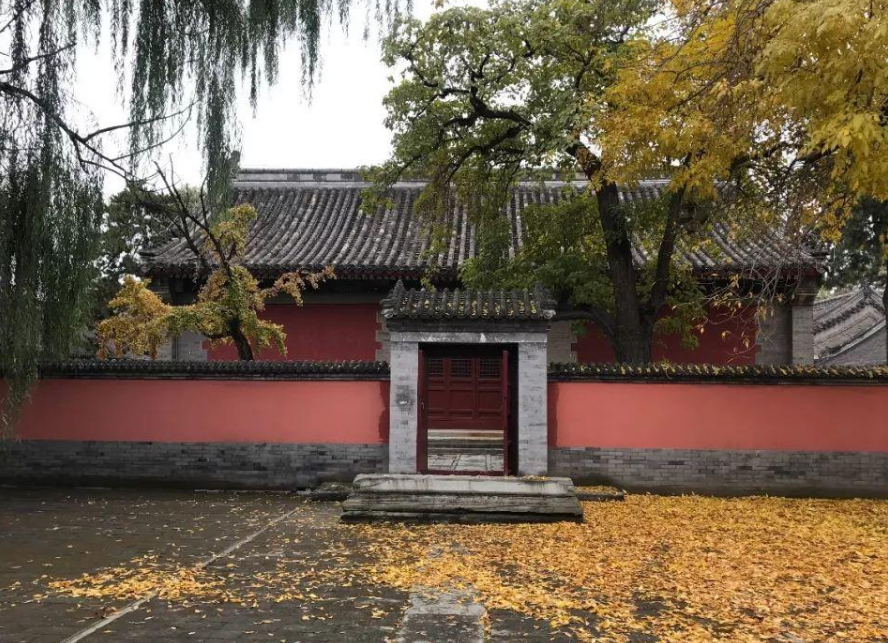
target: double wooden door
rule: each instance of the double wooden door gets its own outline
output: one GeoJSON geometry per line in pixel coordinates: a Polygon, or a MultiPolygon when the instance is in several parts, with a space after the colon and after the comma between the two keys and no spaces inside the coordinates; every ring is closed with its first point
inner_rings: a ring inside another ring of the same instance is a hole
{"type": "Polygon", "coordinates": [[[502,475],[509,472],[511,443],[510,350],[498,348],[444,348],[434,347],[420,351],[420,411],[418,454],[420,470],[429,473],[445,473],[502,475]]]}

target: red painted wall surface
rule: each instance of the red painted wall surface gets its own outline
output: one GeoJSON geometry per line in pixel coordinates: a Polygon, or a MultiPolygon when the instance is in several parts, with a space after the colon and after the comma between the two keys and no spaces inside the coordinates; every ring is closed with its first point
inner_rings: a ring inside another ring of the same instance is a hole
{"type": "MultiPolygon", "coordinates": [[[[375,360],[379,343],[376,338],[379,325],[377,319],[378,303],[319,304],[315,303],[300,307],[293,304],[275,304],[267,306],[262,318],[284,325],[288,355],[283,357],[276,349],[264,349],[256,358],[267,360],[314,360],[318,361],[375,360]]],[[[699,346],[695,349],[684,348],[676,334],[656,337],[653,351],[655,360],[668,360],[675,363],[754,364],[757,349],[754,342],[756,324],[751,312],[742,316],[720,314],[714,311],[699,336],[699,346]]],[[[614,353],[600,332],[590,326],[586,333],[578,338],[573,346],[579,362],[614,362],[614,353]]],[[[210,347],[206,341],[209,360],[234,360],[238,357],[233,346],[210,347]]]]}
{"type": "MultiPolygon", "coordinates": [[[[266,360],[293,360],[336,361],[357,360],[372,361],[376,359],[376,351],[379,345],[376,340],[378,303],[361,304],[307,304],[301,307],[294,304],[269,304],[262,315],[264,319],[283,325],[286,333],[287,356],[283,356],[275,349],[264,349],[256,358],[266,360]]],[[[236,349],[232,346],[222,346],[217,348],[209,348],[208,357],[212,360],[237,360],[236,349]]]]}
{"type": "Polygon", "coordinates": [[[39,383],[17,429],[21,439],[123,441],[298,443],[335,443],[376,444],[386,442],[388,437],[388,381],[273,381],[48,379],[39,383]]]}
{"type": "MultiPolygon", "coordinates": [[[[710,311],[708,315],[709,319],[703,327],[702,332],[694,331],[698,338],[698,346],[694,350],[683,347],[679,335],[661,335],[654,338],[653,357],[655,361],[667,360],[674,363],[696,363],[746,365],[754,364],[758,348],[755,344],[756,330],[757,326],[753,309],[748,309],[739,314],[729,314],[717,311],[710,311]]],[[[604,337],[597,328],[589,326],[585,334],[578,337],[573,346],[578,361],[582,363],[607,363],[615,361],[614,353],[604,337]]]]}
{"type": "Polygon", "coordinates": [[[756,449],[826,451],[888,451],[888,386],[747,385],[727,384],[675,384],[616,382],[554,382],[549,384],[549,436],[551,445],[565,447],[711,449],[756,449]]]}

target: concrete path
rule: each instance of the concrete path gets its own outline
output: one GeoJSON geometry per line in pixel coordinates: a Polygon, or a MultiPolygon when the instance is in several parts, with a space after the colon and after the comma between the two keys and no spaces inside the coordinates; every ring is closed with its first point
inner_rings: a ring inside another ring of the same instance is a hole
{"type": "Polygon", "coordinates": [[[473,594],[464,590],[455,590],[444,591],[425,588],[419,588],[410,595],[410,605],[405,614],[396,639],[396,643],[434,643],[438,641],[446,641],[450,643],[483,643],[485,636],[484,620],[486,613],[484,607],[476,602],[473,594]]]}
{"type": "Polygon", "coordinates": [[[388,587],[354,583],[332,584],[312,581],[312,574],[361,556],[363,545],[352,528],[339,524],[339,503],[307,502],[293,494],[225,493],[80,489],[1,489],[0,494],[0,643],[228,642],[419,643],[460,643],[569,640],[552,637],[547,623],[504,612],[487,615],[468,593],[449,591],[433,593],[420,590],[410,593],[388,587]],[[224,602],[211,597],[171,600],[156,597],[152,587],[118,599],[107,595],[74,597],[48,594],[47,586],[53,579],[74,579],[118,568],[122,574],[147,557],[163,569],[205,569],[209,576],[225,579],[234,600],[224,602]],[[270,586],[273,596],[262,595],[270,586]],[[264,590],[255,588],[263,578],[264,590]]]}

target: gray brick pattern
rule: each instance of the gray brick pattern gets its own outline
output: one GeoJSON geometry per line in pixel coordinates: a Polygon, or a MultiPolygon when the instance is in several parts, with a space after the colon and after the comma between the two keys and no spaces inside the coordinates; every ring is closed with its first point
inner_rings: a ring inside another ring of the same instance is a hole
{"type": "Polygon", "coordinates": [[[311,444],[112,442],[84,441],[22,441],[0,445],[0,482],[23,484],[125,485],[142,484],[202,488],[292,489],[310,487],[328,481],[350,482],[358,473],[378,473],[387,471],[387,444],[311,444]]]}
{"type": "Polygon", "coordinates": [[[549,475],[572,477],[575,483],[603,483],[616,485],[631,491],[728,495],[764,494],[794,496],[839,497],[888,497],[888,453],[870,452],[842,452],[727,450],[635,449],[579,447],[569,448],[561,447],[549,450],[549,475]]]}
{"type": "Polygon", "coordinates": [[[572,322],[567,321],[551,322],[548,337],[548,362],[553,363],[577,363],[577,354],[573,349],[574,345],[577,340],[577,334],[573,331],[572,322]]]}
{"type": "Polygon", "coordinates": [[[773,365],[790,364],[792,360],[792,307],[787,304],[773,304],[765,317],[758,320],[759,328],[756,341],[759,346],[759,351],[756,355],[756,365],[773,365]]]}
{"type": "MultiPolygon", "coordinates": [[[[381,473],[387,471],[387,444],[293,444],[33,441],[24,440],[0,446],[0,482],[17,484],[138,485],[214,488],[291,489],[314,486],[327,481],[349,482],[359,473],[381,473]]],[[[569,476],[577,483],[608,483],[636,492],[697,493],[724,495],[765,494],[795,496],[847,497],[851,496],[888,498],[888,453],[785,451],[575,448],[548,449],[549,476],[569,476]]]]}
{"type": "Polygon", "coordinates": [[[172,359],[188,361],[206,361],[208,358],[207,351],[204,347],[205,338],[200,334],[190,331],[185,331],[175,339],[173,344],[172,359]]]}
{"type": "Polygon", "coordinates": [[[792,310],[792,364],[797,365],[807,365],[814,364],[814,332],[813,307],[809,302],[798,305],[793,305],[792,310]]]}
{"type": "Polygon", "coordinates": [[[375,355],[376,361],[386,362],[390,362],[391,358],[390,331],[389,333],[386,321],[382,314],[381,310],[377,310],[376,316],[377,324],[377,328],[375,337],[378,344],[375,355]]]}

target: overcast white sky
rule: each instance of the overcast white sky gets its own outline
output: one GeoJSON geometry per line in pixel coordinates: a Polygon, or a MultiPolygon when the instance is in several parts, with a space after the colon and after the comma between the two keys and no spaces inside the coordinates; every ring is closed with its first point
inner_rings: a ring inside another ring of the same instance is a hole
{"type": "MultiPolygon", "coordinates": [[[[309,103],[300,81],[301,73],[298,46],[293,42],[281,56],[279,81],[274,87],[263,87],[255,116],[244,98],[241,102],[239,113],[242,127],[241,166],[263,168],[284,167],[347,168],[384,161],[388,153],[390,136],[383,123],[385,112],[381,102],[388,89],[390,72],[380,61],[380,47],[377,38],[363,39],[364,9],[356,2],[349,34],[344,36],[341,27],[334,25],[324,35],[322,49],[322,71],[309,103]]],[[[76,98],[94,118],[94,123],[100,126],[126,121],[126,113],[115,90],[116,81],[111,71],[107,49],[100,46],[97,52],[81,54],[78,64],[76,98]]],[[[185,182],[194,183],[201,178],[201,160],[197,148],[195,130],[191,129],[178,138],[176,144],[168,147],[164,156],[173,155],[176,171],[185,182]]],[[[433,12],[433,0],[415,0],[413,14],[422,20],[433,12]]],[[[107,187],[112,192],[122,186],[111,178],[107,187]]]]}

